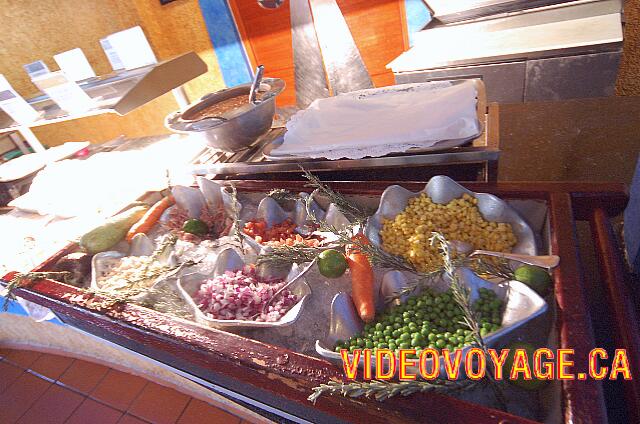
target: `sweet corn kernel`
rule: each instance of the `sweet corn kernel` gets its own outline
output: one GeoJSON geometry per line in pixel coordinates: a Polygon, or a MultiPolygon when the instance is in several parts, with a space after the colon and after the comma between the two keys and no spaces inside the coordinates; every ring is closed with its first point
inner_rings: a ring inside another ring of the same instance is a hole
{"type": "Polygon", "coordinates": [[[441,232],[448,240],[457,240],[471,244],[474,249],[492,250],[508,253],[516,245],[517,241],[510,224],[489,222],[484,219],[477,208],[477,199],[465,193],[461,198],[453,200],[447,204],[434,204],[431,199],[423,193],[418,196],[410,199],[404,211],[399,214],[393,219],[384,221],[380,233],[383,243],[383,248],[391,253],[399,255],[415,265],[419,271],[428,272],[436,269],[442,266],[442,260],[437,248],[429,245],[430,234],[435,231],[441,232]]]}

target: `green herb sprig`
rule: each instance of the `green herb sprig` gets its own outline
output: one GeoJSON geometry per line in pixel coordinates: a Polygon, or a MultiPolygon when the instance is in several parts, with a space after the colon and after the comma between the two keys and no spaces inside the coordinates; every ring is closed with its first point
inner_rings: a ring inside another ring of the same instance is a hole
{"type": "Polygon", "coordinates": [[[364,224],[371,214],[372,211],[369,211],[354,204],[347,199],[342,194],[335,191],[325,184],[316,176],[301,166],[301,170],[303,171],[303,176],[310,182],[306,185],[315,189],[314,192],[318,192],[328,198],[331,203],[335,204],[339,211],[343,213],[348,220],[360,224],[364,224]]]}
{"type": "Polygon", "coordinates": [[[2,308],[3,311],[7,311],[11,300],[16,300],[15,290],[21,288],[25,288],[43,279],[53,279],[68,283],[73,277],[72,273],[68,271],[61,271],[59,272],[36,272],[18,273],[6,284],[6,293],[2,308]]]}
{"type": "Polygon", "coordinates": [[[378,401],[383,401],[396,396],[408,396],[417,393],[422,393],[431,392],[442,393],[463,392],[485,384],[482,380],[461,380],[457,381],[440,379],[436,379],[429,381],[408,381],[394,382],[374,380],[364,382],[356,381],[347,383],[335,381],[331,381],[314,388],[312,393],[307,399],[314,403],[324,394],[333,395],[341,395],[347,397],[356,398],[363,397],[373,398],[378,401]]]}

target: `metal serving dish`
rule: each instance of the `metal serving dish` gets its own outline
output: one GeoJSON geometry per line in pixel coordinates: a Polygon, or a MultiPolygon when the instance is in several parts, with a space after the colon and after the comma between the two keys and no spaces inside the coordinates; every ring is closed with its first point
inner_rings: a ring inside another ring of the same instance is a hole
{"type": "MultiPolygon", "coordinates": [[[[300,298],[278,322],[259,322],[247,320],[223,320],[209,318],[202,312],[194,300],[194,296],[200,288],[204,280],[221,275],[228,271],[235,271],[245,266],[243,258],[233,249],[226,249],[218,255],[217,263],[212,275],[207,275],[196,273],[182,275],[178,280],[178,290],[195,318],[196,322],[205,326],[231,331],[235,329],[260,328],[276,328],[291,325],[297,320],[301,313],[306,301],[311,294],[311,289],[302,277],[288,289],[300,298]]],[[[302,270],[295,264],[287,269],[275,267],[263,266],[258,268],[258,275],[269,278],[281,278],[288,282],[300,274],[306,272],[306,268],[302,270]]]]}
{"type": "MultiPolygon", "coordinates": [[[[290,212],[282,208],[279,203],[272,198],[267,196],[260,201],[254,216],[242,216],[243,225],[246,221],[260,220],[264,220],[268,229],[289,219],[297,225],[296,230],[300,235],[315,234],[322,237],[320,245],[324,247],[335,247],[335,234],[317,231],[310,234],[307,228],[308,216],[305,203],[301,199],[296,200],[293,208],[290,212]]],[[[345,229],[350,223],[348,219],[338,209],[334,204],[329,204],[325,210],[321,208],[314,199],[311,204],[311,209],[316,218],[329,224],[340,230],[345,229]]],[[[253,238],[243,233],[248,243],[255,251],[259,251],[264,248],[269,248],[260,244],[253,238]]],[[[308,195],[307,193],[300,193],[301,197],[306,199],[308,195]]]]}
{"type": "Polygon", "coordinates": [[[226,152],[237,152],[249,148],[258,138],[266,133],[271,127],[275,111],[275,97],[285,89],[284,81],[274,78],[264,78],[258,91],[261,100],[253,104],[246,104],[232,110],[216,118],[197,119],[197,114],[208,107],[234,97],[241,95],[249,96],[251,84],[244,84],[207,94],[200,99],[183,110],[171,113],[165,119],[165,126],[173,132],[201,137],[213,148],[226,152]]]}
{"type": "MultiPolygon", "coordinates": [[[[133,238],[127,253],[117,250],[101,252],[94,255],[92,259],[91,276],[90,288],[96,290],[100,290],[104,288],[102,278],[112,269],[118,265],[123,258],[131,256],[149,256],[153,254],[156,249],[156,244],[145,234],[140,233],[133,238]]],[[[178,262],[173,252],[173,249],[167,249],[158,257],[158,261],[164,265],[175,266],[178,262]]],[[[152,287],[162,281],[162,277],[155,280],[151,286],[152,287]]]]}
{"type": "MultiPolygon", "coordinates": [[[[470,289],[472,303],[479,298],[478,289],[484,288],[494,291],[505,304],[504,312],[500,329],[485,336],[484,340],[489,347],[496,348],[501,347],[509,341],[520,337],[529,341],[545,343],[551,323],[547,302],[525,284],[515,281],[499,284],[484,280],[467,268],[461,268],[456,271],[460,283],[470,289]]],[[[337,364],[342,365],[341,355],[333,350],[337,341],[344,341],[363,330],[364,324],[358,315],[349,294],[343,292],[336,295],[332,301],[329,332],[326,339],[316,341],[316,351],[322,356],[337,364]]],[[[384,274],[380,288],[379,299],[383,299],[385,294],[407,286],[412,279],[399,271],[391,271],[384,274]]],[[[443,278],[432,287],[437,292],[445,291],[451,283],[443,278]]],[[[464,377],[464,358],[471,346],[464,346],[463,351],[459,376],[464,377]]],[[[419,375],[419,367],[408,367],[409,372],[419,375]]],[[[384,310],[384,302],[378,301],[377,313],[384,310]]],[[[444,361],[441,356],[441,375],[445,375],[444,361]]],[[[427,361],[427,369],[431,369],[431,361],[430,357],[427,361]]],[[[385,360],[384,367],[388,371],[389,362],[385,360]]],[[[359,366],[363,367],[365,359],[361,358],[359,366]]],[[[375,370],[375,360],[371,360],[372,365],[375,370]]],[[[408,296],[401,301],[407,301],[408,296]]]]}
{"type": "Polygon", "coordinates": [[[493,195],[485,193],[477,193],[470,191],[446,176],[436,176],[431,178],[423,190],[415,193],[397,185],[387,187],[382,194],[379,206],[376,212],[369,220],[365,231],[368,238],[376,245],[382,245],[382,241],[379,233],[382,228],[384,220],[392,219],[405,209],[410,199],[424,193],[428,195],[434,203],[445,204],[461,197],[466,193],[478,199],[477,207],[486,221],[510,223],[517,239],[517,243],[512,250],[513,253],[533,255],[537,255],[537,248],[534,234],[528,223],[512,208],[504,201],[493,195]]]}

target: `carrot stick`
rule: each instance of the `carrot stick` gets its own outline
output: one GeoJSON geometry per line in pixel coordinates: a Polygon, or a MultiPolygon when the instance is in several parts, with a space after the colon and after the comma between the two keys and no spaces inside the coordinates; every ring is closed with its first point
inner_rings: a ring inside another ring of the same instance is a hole
{"type": "MultiPolygon", "coordinates": [[[[353,302],[360,317],[365,322],[370,322],[374,319],[375,315],[374,284],[374,276],[372,268],[367,256],[357,250],[354,245],[348,245],[346,251],[346,257],[350,269],[352,281],[352,292],[351,294],[353,302]]],[[[362,234],[358,234],[351,239],[357,240],[368,245],[369,240],[362,234]]]]}
{"type": "Polygon", "coordinates": [[[173,196],[169,195],[154,204],[137,223],[133,225],[127,234],[126,239],[130,243],[135,235],[141,233],[147,233],[156,223],[167,208],[175,203],[173,196]]]}

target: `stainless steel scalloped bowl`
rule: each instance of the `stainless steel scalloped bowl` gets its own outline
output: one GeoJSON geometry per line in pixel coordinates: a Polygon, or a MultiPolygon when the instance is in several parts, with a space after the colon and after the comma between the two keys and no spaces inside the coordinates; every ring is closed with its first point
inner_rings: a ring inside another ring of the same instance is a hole
{"type": "Polygon", "coordinates": [[[477,193],[470,191],[446,176],[436,176],[431,178],[423,190],[415,193],[397,185],[387,187],[382,194],[378,208],[375,214],[370,218],[365,231],[368,238],[376,245],[382,245],[380,234],[384,220],[393,219],[405,209],[410,199],[426,192],[433,202],[440,204],[445,204],[461,197],[466,193],[478,199],[477,207],[486,221],[509,223],[517,239],[517,243],[512,250],[513,253],[533,255],[537,255],[537,248],[534,234],[528,223],[511,207],[503,200],[493,195],[485,193],[477,193]]]}

